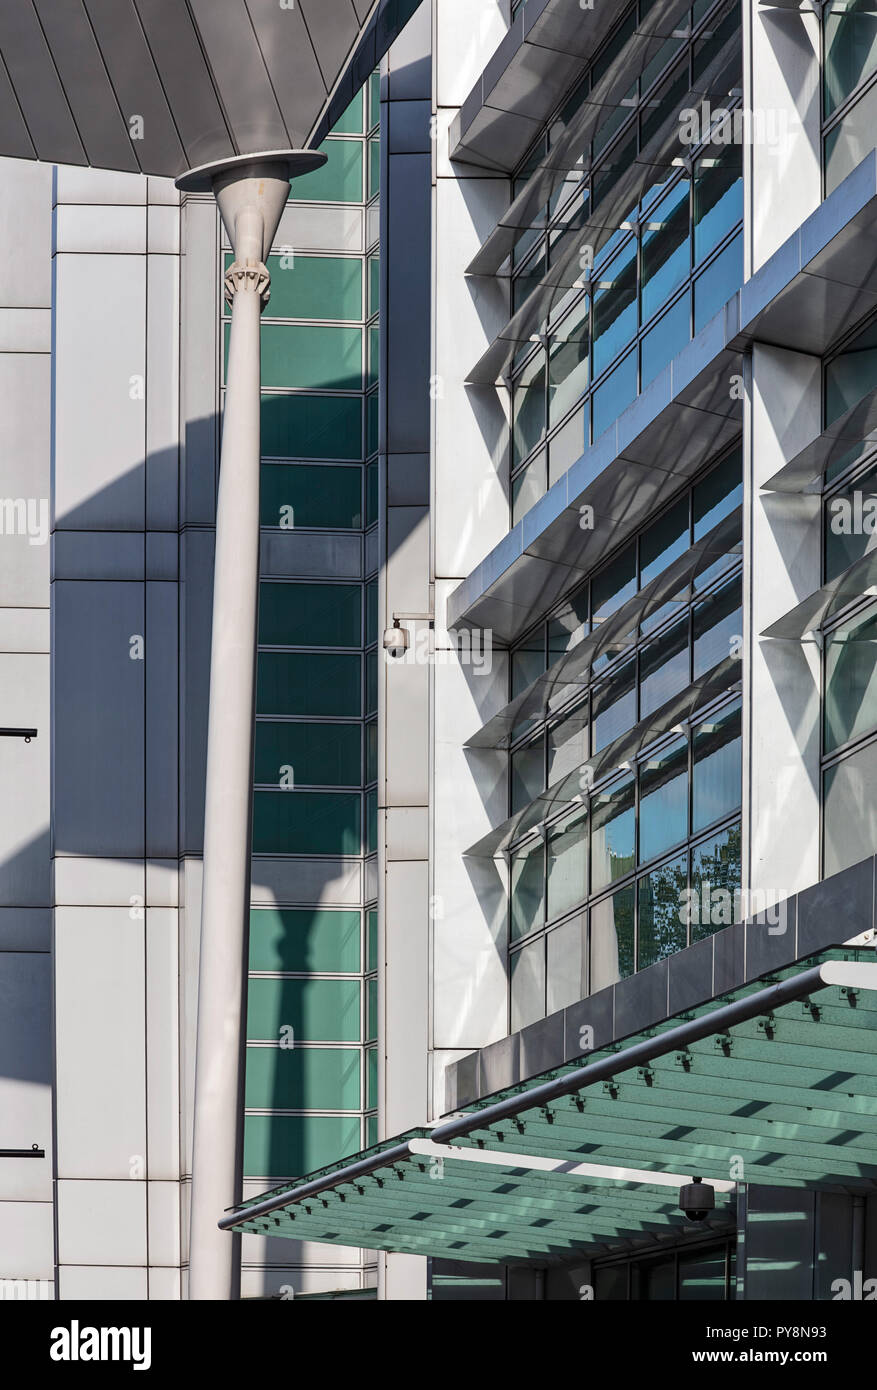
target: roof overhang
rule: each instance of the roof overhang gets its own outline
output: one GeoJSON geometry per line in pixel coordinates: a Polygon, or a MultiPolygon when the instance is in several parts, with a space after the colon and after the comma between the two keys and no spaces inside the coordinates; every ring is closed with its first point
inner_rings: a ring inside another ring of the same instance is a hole
{"type": "Polygon", "coordinates": [[[312,148],[335,122],[416,9],[421,0],[298,0],[288,5],[271,0],[18,0],[0,7],[0,155],[178,178],[198,167],[266,151],[312,148]]]}
{"type": "Polygon", "coordinates": [[[731,1157],[743,1161],[747,1182],[868,1193],[877,1185],[877,971],[872,950],[847,948],[823,953],[807,968],[796,966],[742,988],[718,1008],[714,1001],[613,1046],[475,1104],[433,1129],[418,1129],[245,1204],[222,1218],[221,1227],[268,1235],[479,1262],[554,1261],[625,1248],[661,1237],[679,1239],[687,1232],[675,1189],[681,1178],[700,1175],[717,1189],[715,1222],[726,1227],[733,1223],[733,1195],[728,1177],[731,1157]]]}

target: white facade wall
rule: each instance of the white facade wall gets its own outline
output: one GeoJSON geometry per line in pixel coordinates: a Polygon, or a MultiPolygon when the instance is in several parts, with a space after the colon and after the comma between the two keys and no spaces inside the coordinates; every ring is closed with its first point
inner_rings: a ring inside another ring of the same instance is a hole
{"type": "Polygon", "coordinates": [[[0,511],[0,726],[38,728],[35,741],[0,737],[0,1066],[0,1149],[45,1149],[43,1159],[0,1158],[0,1280],[37,1280],[40,1296],[52,1295],[54,1272],[52,1187],[51,1020],[51,882],[49,838],[49,551],[51,369],[51,168],[0,159],[0,178],[5,193],[0,208],[0,511]]]}

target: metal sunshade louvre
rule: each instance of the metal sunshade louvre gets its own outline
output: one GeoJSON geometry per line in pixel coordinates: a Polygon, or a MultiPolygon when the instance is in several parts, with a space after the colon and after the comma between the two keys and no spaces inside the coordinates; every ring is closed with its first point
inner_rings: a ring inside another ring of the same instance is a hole
{"type": "Polygon", "coordinates": [[[584,806],[587,799],[582,787],[634,759],[652,742],[678,725],[692,718],[698,709],[704,708],[739,682],[740,661],[730,656],[717,663],[711,670],[630,730],[567,774],[518,812],[463,852],[467,858],[495,858],[518,840],[567,806],[572,810],[578,805],[584,806]]]}
{"type": "Polygon", "coordinates": [[[717,1187],[712,1229],[726,1229],[733,1223],[734,1199],[728,1176],[731,1157],[743,1158],[745,1182],[868,1193],[877,1186],[877,970],[872,949],[836,947],[630,1037],[484,1099],[432,1130],[418,1129],[319,1174],[248,1202],[225,1217],[221,1225],[267,1235],[492,1263],[558,1259],[630,1248],[664,1234],[679,1238],[696,1233],[682,1219],[673,1187],[680,1174],[698,1174],[717,1187]]]}
{"type": "Polygon", "coordinates": [[[720,558],[740,553],[742,507],[738,507],[714,527],[712,531],[630,599],[573,648],[561,657],[467,741],[466,748],[502,748],[508,746],[514,731],[528,721],[548,717],[574,695],[576,686],[588,680],[592,665],[604,651],[629,637],[644,620],[689,587],[694,580],[720,558]]]}
{"type": "Polygon", "coordinates": [[[824,475],[836,465],[845,466],[853,461],[851,456],[856,447],[862,453],[877,442],[877,389],[876,387],[837,419],[762,486],[765,491],[820,493],[824,486],[824,475]]]}
{"type": "Polygon", "coordinates": [[[0,17],[0,154],[176,178],[195,167],[237,156],[313,145],[337,118],[416,9],[421,0],[299,0],[287,10],[272,0],[1,0],[0,17]]]}
{"type": "Polygon", "coordinates": [[[622,107],[633,80],[638,79],[678,21],[689,10],[689,0],[660,0],[638,26],[562,132],[556,135],[549,151],[467,268],[469,275],[488,275],[497,273],[522,231],[531,226],[557,187],[572,173],[586,171],[580,163],[580,150],[589,141],[603,116],[622,107]]]}
{"type": "Polygon", "coordinates": [[[830,619],[857,598],[877,595],[877,549],[864,555],[840,575],[816,591],[766,629],[760,635],[765,638],[799,641],[810,633],[818,633],[830,619]]]}
{"type": "Polygon", "coordinates": [[[571,226],[561,234],[553,247],[550,266],[538,284],[466,376],[469,384],[496,384],[508,370],[521,345],[544,332],[552,316],[572,289],[585,286],[585,277],[580,265],[583,241],[589,243],[596,257],[629,214],[632,207],[659,176],[664,176],[688,154],[688,147],[681,142],[678,109],[696,106],[700,101],[726,98],[735,67],[737,48],[733,39],[726,44],[694,86],[672,111],[614,185],[609,194],[584,215],[581,223],[571,226]]]}

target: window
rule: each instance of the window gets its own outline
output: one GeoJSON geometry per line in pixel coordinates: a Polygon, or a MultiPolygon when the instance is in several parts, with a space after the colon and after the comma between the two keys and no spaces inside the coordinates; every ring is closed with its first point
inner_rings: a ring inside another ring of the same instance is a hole
{"type": "MultiPolygon", "coordinates": [[[[511,255],[513,313],[529,302],[540,307],[531,317],[541,342],[533,349],[536,332],[524,336],[512,369],[512,516],[515,523],[669,363],[742,283],[742,239],[735,234],[742,220],[742,151],[738,143],[679,147],[680,158],[670,164],[662,153],[647,183],[645,151],[679,133],[679,112],[689,91],[710,64],[725,56],[729,89],[742,58],[739,4],[731,2],[695,6],[689,30],[683,26],[657,49],[620,104],[615,93],[579,159],[527,228],[521,228],[511,255]],[[692,156],[690,173],[683,156],[692,156]]],[[[624,50],[647,6],[633,5],[545,136],[541,136],[517,173],[516,195],[535,177],[549,149],[580,118],[584,101],[599,106],[605,94],[601,85],[613,57],[624,50]]]]}
{"type": "MultiPolygon", "coordinates": [[[[535,950],[518,986],[518,1010],[524,991],[531,1007],[537,944],[544,944],[545,1005],[550,1011],[585,981],[593,992],[739,919],[740,911],[741,704],[729,658],[736,653],[742,628],[740,561],[729,540],[729,554],[715,559],[696,583],[681,583],[677,595],[591,664],[590,686],[570,685],[566,705],[555,704],[550,716],[523,720],[510,753],[510,815],[528,810],[510,850],[510,973],[522,945],[535,950]],[[727,673],[729,687],[691,721],[652,738],[620,768],[607,768],[593,785],[586,774],[593,758],[685,691],[697,679],[721,668],[727,673]],[[556,799],[562,784],[566,804],[542,796],[547,785],[556,799]]],[[[512,652],[510,688],[514,695],[636,597],[640,586],[652,582],[740,504],[741,453],[735,448],[629,541],[512,652]]]]}

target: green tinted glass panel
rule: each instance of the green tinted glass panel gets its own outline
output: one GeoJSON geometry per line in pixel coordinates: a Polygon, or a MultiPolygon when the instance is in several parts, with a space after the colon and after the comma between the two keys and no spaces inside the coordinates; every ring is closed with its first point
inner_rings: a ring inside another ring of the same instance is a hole
{"type": "Polygon", "coordinates": [[[363,197],[363,145],[361,141],[338,139],[327,139],[320,148],[328,157],[327,164],[292,181],[289,201],[361,202],[363,197]]]}
{"type": "Polygon", "coordinates": [[[873,467],[824,503],[825,579],[828,583],[877,546],[877,468],[873,467]]]}
{"type": "Polygon", "coordinates": [[[315,793],[279,791],[255,791],[253,807],[253,852],[257,854],[340,855],[361,855],[361,796],[354,793],[315,793]]]}
{"type": "Polygon", "coordinates": [[[377,1039],[378,1031],[378,987],[376,979],[369,979],[366,983],[367,1016],[366,1021],[366,1041],[373,1041],[377,1039]]]}
{"type": "Polygon", "coordinates": [[[291,979],[273,979],[251,978],[248,987],[248,1010],[247,1037],[251,1040],[278,1041],[293,1036],[296,1042],[358,1042],[360,1038],[360,984],[359,980],[291,979]],[[293,1029],[291,1035],[283,1029],[293,1029]]]}
{"type": "MultiPolygon", "coordinates": [[[[352,327],[315,325],[275,324],[262,324],[262,383],[265,388],[281,388],[357,391],[362,389],[362,329],[352,327]]],[[[226,325],[226,361],[228,354],[228,341],[230,325],[226,325]]]]}
{"type": "Polygon", "coordinates": [[[378,772],[378,730],[376,721],[365,725],[366,741],[366,783],[369,784],[377,780],[378,772]]]}
{"type": "Polygon", "coordinates": [[[368,582],[366,586],[366,645],[371,645],[377,641],[378,633],[378,582],[376,578],[368,582]]]}
{"type": "Polygon", "coordinates": [[[366,450],[368,456],[378,451],[379,437],[379,398],[376,392],[367,397],[367,429],[366,450]]]}
{"type": "Polygon", "coordinates": [[[377,969],[378,963],[378,911],[369,909],[367,916],[367,933],[368,937],[367,956],[367,968],[370,972],[377,969]]]}
{"type": "Polygon", "coordinates": [[[378,465],[376,461],[368,465],[366,472],[366,496],[367,500],[366,523],[369,527],[376,522],[378,517],[378,465]]]}
{"type": "Polygon", "coordinates": [[[362,525],[362,471],[360,467],[326,467],[322,465],[263,463],[261,470],[260,520],[262,527],[348,529],[359,529],[362,525]]]}
{"type": "Polygon", "coordinates": [[[245,1120],[244,1155],[244,1169],[247,1176],[284,1179],[303,1176],[358,1151],[361,1145],[359,1118],[315,1116],[277,1116],[247,1116],[245,1120]]]}
{"type": "Polygon", "coordinates": [[[262,785],[359,787],[361,778],[361,726],[357,724],[281,723],[260,722],[256,724],[254,782],[262,785]]]}
{"type": "Polygon", "coordinates": [[[371,650],[366,655],[366,713],[371,714],[377,711],[378,695],[378,656],[376,650],[371,650]]]}
{"type": "Polygon", "coordinates": [[[826,117],[845,101],[855,88],[877,68],[877,10],[871,0],[861,3],[857,0],[834,0],[823,8],[824,40],[824,110],[826,117]]]}
{"type": "Polygon", "coordinates": [[[263,457],[295,458],[360,459],[362,455],[362,403],[360,397],[299,395],[263,395],[261,414],[263,457]]]}
{"type": "Polygon", "coordinates": [[[367,1051],[367,1084],[366,1109],[376,1109],[378,1102],[378,1052],[375,1047],[367,1051]]]}
{"type": "Polygon", "coordinates": [[[358,655],[331,653],[260,653],[258,659],[257,694],[257,713],[264,714],[359,716],[361,712],[361,659],[358,655]]]}
{"type": "Polygon", "coordinates": [[[366,847],[364,851],[368,854],[377,853],[377,792],[369,792],[366,797],[366,847]]]}
{"type": "Polygon", "coordinates": [[[380,119],[380,76],[379,72],[374,72],[369,76],[368,87],[368,120],[370,129],[377,125],[380,119]]]}
{"type": "Polygon", "coordinates": [[[380,185],[380,143],[378,139],[369,140],[368,152],[369,164],[369,177],[368,198],[374,197],[378,192],[380,185]]]}
{"type": "Polygon", "coordinates": [[[361,645],[362,628],[361,615],[361,586],[346,584],[315,584],[268,582],[260,583],[259,612],[259,643],[264,646],[301,646],[356,647],[361,645]]]}
{"type": "Polygon", "coordinates": [[[361,321],[363,270],[361,258],[288,254],[269,256],[268,266],[271,276],[271,295],[263,317],[267,320],[277,318],[361,321]]]}
{"type": "Polygon", "coordinates": [[[246,1066],[246,1107],[254,1109],[309,1109],[359,1111],[361,1102],[361,1053],[359,1049],[345,1048],[329,1049],[319,1048],[257,1047],[247,1047],[246,1066]]]}
{"type": "Polygon", "coordinates": [[[368,329],[368,386],[374,385],[378,380],[380,361],[380,337],[379,328],[375,326],[368,329]]]}
{"type": "Polygon", "coordinates": [[[365,100],[365,89],[363,88],[356,94],[348,107],[332,128],[333,135],[362,133],[363,127],[365,100]]]}
{"type": "Polygon", "coordinates": [[[872,611],[831,632],[826,641],[824,723],[825,751],[829,752],[850,740],[860,737],[877,724],[877,614],[872,611]]]}
{"type": "Polygon", "coordinates": [[[360,916],[359,911],[310,908],[304,909],[271,908],[250,910],[249,970],[258,972],[317,973],[356,973],[361,969],[360,916]]]}
{"type": "Polygon", "coordinates": [[[368,313],[369,317],[378,312],[379,308],[380,280],[380,256],[369,257],[368,264],[369,285],[368,294],[368,313]]]}
{"type": "Polygon", "coordinates": [[[638,945],[637,968],[642,969],[685,947],[687,943],[686,909],[687,873],[687,854],[682,856],[642,877],[638,883],[638,945]]]}

